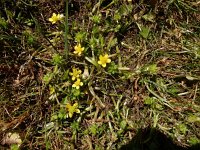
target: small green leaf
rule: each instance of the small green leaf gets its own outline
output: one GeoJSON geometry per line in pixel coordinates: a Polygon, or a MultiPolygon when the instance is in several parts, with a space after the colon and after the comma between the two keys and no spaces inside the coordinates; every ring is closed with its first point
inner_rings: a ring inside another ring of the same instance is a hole
{"type": "Polygon", "coordinates": [[[71,127],[73,131],[79,130],[79,122],[75,121],[71,123],[71,127]]]}
{"type": "Polygon", "coordinates": [[[93,58],[85,57],[86,60],[95,66],[99,66],[98,65],[95,59],[93,58]]]}
{"type": "Polygon", "coordinates": [[[120,123],[120,128],[124,130],[125,129],[126,129],[127,124],[125,120],[122,120],[120,123]]]}
{"type": "Polygon", "coordinates": [[[101,14],[97,15],[92,16],[92,18],[91,18],[93,22],[98,24],[99,23],[100,23],[102,15],[101,17],[101,14]]]}
{"type": "Polygon", "coordinates": [[[111,62],[108,68],[108,73],[114,74],[118,73],[118,65],[115,64],[115,62],[111,62]]]}
{"type": "Polygon", "coordinates": [[[159,110],[163,110],[163,106],[161,104],[157,103],[155,104],[155,108],[159,110]]]}
{"type": "Polygon", "coordinates": [[[129,4],[131,5],[123,4],[122,4],[119,9],[118,11],[120,14],[125,16],[132,12],[133,6],[134,5],[129,4]]]}
{"type": "Polygon", "coordinates": [[[95,35],[99,34],[101,30],[99,26],[94,26],[92,29],[92,34],[95,35]]]}
{"type": "Polygon", "coordinates": [[[151,105],[155,102],[155,99],[154,99],[150,97],[146,97],[144,100],[144,104],[151,105]]]}
{"type": "Polygon", "coordinates": [[[194,145],[200,142],[200,140],[196,137],[190,137],[189,142],[191,145],[194,145]]]}
{"type": "Polygon", "coordinates": [[[13,150],[20,150],[18,145],[16,144],[12,144],[10,149],[13,150]]]}
{"type": "Polygon", "coordinates": [[[179,131],[183,134],[185,135],[188,130],[186,125],[184,124],[179,124],[178,127],[179,131]]]}
{"type": "Polygon", "coordinates": [[[5,30],[7,28],[8,24],[4,18],[0,17],[0,27],[3,27],[5,30]]]}
{"type": "Polygon", "coordinates": [[[142,16],[143,19],[147,21],[154,22],[155,17],[156,17],[154,13],[150,12],[151,13],[148,13],[142,16]]]}
{"type": "Polygon", "coordinates": [[[48,83],[52,80],[53,76],[53,73],[46,73],[48,74],[44,75],[43,80],[45,84],[50,84],[48,83]]]}
{"type": "Polygon", "coordinates": [[[54,54],[52,58],[52,61],[54,65],[58,65],[62,64],[63,60],[63,57],[58,54],[54,54]]]}
{"type": "Polygon", "coordinates": [[[187,120],[189,120],[187,121],[191,123],[196,122],[200,122],[200,117],[198,117],[195,115],[190,115],[187,120]]]}
{"type": "Polygon", "coordinates": [[[94,123],[89,129],[92,134],[92,135],[96,135],[97,133],[97,127],[94,123]]]}
{"type": "Polygon", "coordinates": [[[117,38],[114,38],[114,36],[111,36],[108,43],[107,49],[110,50],[110,48],[111,48],[117,44],[117,38]]]}
{"type": "Polygon", "coordinates": [[[141,31],[139,33],[143,38],[147,39],[148,36],[150,31],[150,28],[146,27],[141,27],[141,31]]]}
{"type": "Polygon", "coordinates": [[[85,38],[86,34],[87,33],[82,31],[77,33],[76,32],[75,39],[78,43],[82,43],[80,42],[85,38]]]}
{"type": "Polygon", "coordinates": [[[58,119],[58,115],[55,114],[51,116],[51,121],[57,120],[58,119]]]}
{"type": "Polygon", "coordinates": [[[119,12],[116,12],[114,15],[114,20],[118,21],[119,20],[121,19],[121,16],[119,12]]]}
{"type": "Polygon", "coordinates": [[[69,78],[69,70],[65,70],[67,71],[64,71],[62,78],[64,80],[70,79],[69,78]]]}
{"type": "Polygon", "coordinates": [[[148,65],[144,67],[143,72],[145,72],[149,74],[157,74],[158,70],[157,65],[155,64],[150,64],[152,65],[148,65]]]}
{"type": "Polygon", "coordinates": [[[72,95],[76,97],[79,96],[81,94],[80,91],[80,89],[73,88],[71,92],[74,94],[72,95]]]}

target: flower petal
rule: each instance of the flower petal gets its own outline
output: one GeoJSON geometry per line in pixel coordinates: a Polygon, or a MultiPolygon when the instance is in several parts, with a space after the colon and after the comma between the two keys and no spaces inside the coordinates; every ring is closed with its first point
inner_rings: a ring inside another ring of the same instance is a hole
{"type": "Polygon", "coordinates": [[[71,106],[68,102],[66,105],[67,110],[68,108],[69,110],[71,106]]]}
{"type": "Polygon", "coordinates": [[[104,67],[106,67],[106,63],[105,63],[101,65],[104,67]]]}
{"type": "Polygon", "coordinates": [[[111,61],[111,59],[107,59],[107,63],[110,63],[111,61]]]}
{"type": "Polygon", "coordinates": [[[73,112],[69,112],[69,117],[72,118],[73,114],[73,112]]]}
{"type": "Polygon", "coordinates": [[[78,109],[75,110],[76,113],[80,113],[80,110],[78,109]]]}
{"type": "Polygon", "coordinates": [[[74,103],[73,107],[76,108],[77,108],[78,104],[77,102],[75,103],[74,103]]]}
{"type": "Polygon", "coordinates": [[[78,47],[77,44],[74,48],[75,50],[79,48],[78,47]]]}
{"type": "Polygon", "coordinates": [[[101,65],[103,63],[101,61],[97,61],[99,62],[97,63],[101,65]]]}

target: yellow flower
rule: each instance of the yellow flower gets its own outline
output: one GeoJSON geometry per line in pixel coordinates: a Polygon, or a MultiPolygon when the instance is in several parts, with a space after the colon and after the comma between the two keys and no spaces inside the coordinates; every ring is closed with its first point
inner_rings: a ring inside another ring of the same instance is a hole
{"type": "Polygon", "coordinates": [[[83,46],[82,48],[80,43],[74,47],[75,51],[74,50],[74,54],[78,54],[76,55],[81,56],[82,52],[84,51],[84,47],[83,46]]]}
{"type": "Polygon", "coordinates": [[[75,80],[76,78],[80,78],[79,77],[82,72],[79,68],[74,68],[73,67],[72,72],[68,73],[72,76],[72,80],[75,80]]]}
{"type": "Polygon", "coordinates": [[[106,63],[110,63],[111,61],[111,59],[109,59],[108,54],[103,55],[105,56],[100,55],[99,58],[98,64],[103,65],[101,66],[106,67],[106,63]]]}
{"type": "Polygon", "coordinates": [[[51,18],[49,18],[49,21],[53,24],[54,24],[58,21],[62,20],[64,16],[62,15],[64,14],[60,14],[56,15],[54,12],[51,18]]]}
{"type": "Polygon", "coordinates": [[[74,103],[72,106],[69,102],[67,105],[66,103],[66,107],[69,114],[69,117],[72,118],[73,114],[76,113],[80,113],[80,110],[78,108],[78,103],[74,103]]]}
{"type": "Polygon", "coordinates": [[[81,85],[82,86],[83,86],[83,82],[80,81],[80,79],[77,79],[76,83],[75,81],[74,84],[71,86],[74,87],[77,89],[79,89],[81,85]]]}

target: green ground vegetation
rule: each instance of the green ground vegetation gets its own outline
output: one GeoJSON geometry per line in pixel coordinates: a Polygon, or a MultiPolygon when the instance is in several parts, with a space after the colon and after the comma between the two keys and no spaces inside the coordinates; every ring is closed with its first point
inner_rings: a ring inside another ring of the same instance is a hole
{"type": "Polygon", "coordinates": [[[177,143],[184,146],[190,146],[200,142],[200,2],[196,0],[157,0],[153,1],[99,0],[69,0],[67,6],[64,0],[47,1],[41,0],[18,0],[14,2],[10,0],[1,0],[0,5],[0,104],[0,134],[2,138],[7,132],[15,132],[19,134],[22,141],[20,148],[29,149],[93,149],[97,150],[106,149],[118,149],[124,144],[130,141],[139,128],[144,128],[149,126],[157,128],[172,138],[177,143]]]}

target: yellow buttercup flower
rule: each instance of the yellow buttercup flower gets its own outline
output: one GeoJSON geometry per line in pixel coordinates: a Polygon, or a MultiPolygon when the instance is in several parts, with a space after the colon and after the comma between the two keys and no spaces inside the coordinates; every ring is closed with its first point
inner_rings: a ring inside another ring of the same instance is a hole
{"type": "Polygon", "coordinates": [[[79,77],[82,72],[79,68],[74,68],[73,67],[72,72],[68,73],[72,76],[72,80],[75,80],[76,78],[80,78],[79,77]]]}
{"type": "Polygon", "coordinates": [[[77,79],[76,83],[75,81],[74,84],[71,86],[74,87],[77,89],[79,89],[81,85],[82,87],[83,85],[83,81],[82,83],[80,79],[77,79]]]}
{"type": "Polygon", "coordinates": [[[103,65],[101,66],[106,67],[106,64],[111,62],[111,59],[109,59],[108,54],[103,55],[105,56],[100,55],[99,58],[98,64],[103,65]]]}
{"type": "Polygon", "coordinates": [[[67,105],[66,103],[66,107],[68,112],[69,117],[72,118],[73,114],[76,113],[80,113],[80,110],[78,108],[78,103],[74,103],[72,106],[69,102],[67,105]]]}
{"type": "Polygon", "coordinates": [[[54,24],[58,21],[62,20],[64,16],[62,15],[64,14],[60,14],[56,15],[54,12],[51,18],[49,18],[49,21],[53,24],[54,24]]]}
{"type": "Polygon", "coordinates": [[[78,56],[82,56],[81,55],[84,50],[84,48],[83,46],[82,48],[80,43],[74,47],[74,51],[75,49],[74,54],[77,54],[78,56]]]}

